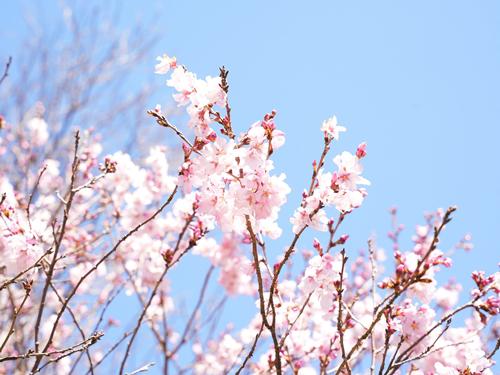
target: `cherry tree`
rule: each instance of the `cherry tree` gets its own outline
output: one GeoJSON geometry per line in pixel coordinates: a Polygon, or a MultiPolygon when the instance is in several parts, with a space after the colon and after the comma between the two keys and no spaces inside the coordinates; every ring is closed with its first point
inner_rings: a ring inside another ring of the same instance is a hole
{"type": "MultiPolygon", "coordinates": [[[[0,118],[0,374],[52,373],[63,374],[135,373],[254,374],[493,374],[494,356],[500,345],[500,272],[490,275],[477,270],[471,273],[475,288],[466,292],[458,281],[440,285],[435,277],[443,267],[452,267],[452,252],[438,246],[457,208],[453,207],[426,215],[422,224],[417,226],[409,249],[400,244],[402,228],[395,209],[391,211],[393,226],[389,236],[394,247],[389,255],[369,238],[366,251],[358,253],[349,248],[349,235],[341,232],[342,223],[362,205],[371,184],[363,175],[363,159],[368,156],[366,142],[354,149],[330,155],[346,128],[333,116],[318,127],[318,142],[323,148],[300,195],[293,195],[283,172],[275,170],[272,158],[285,143],[285,134],[276,127],[277,112],[272,110],[239,134],[232,123],[227,70],[223,66],[217,76],[199,78],[171,56],[159,56],[154,72],[168,78],[165,84],[173,90],[173,100],[188,113],[187,130],[172,122],[159,106],[147,112],[153,121],[178,138],[181,165],[171,165],[164,144],[150,146],[141,160],[123,151],[106,154],[96,131],[75,129],[70,144],[51,158],[41,152],[52,135],[42,111],[30,111],[18,119],[0,118]],[[184,266],[189,257],[202,257],[210,264],[199,288],[193,310],[179,315],[181,308],[169,275],[184,266]],[[240,297],[256,302],[252,316],[243,326],[218,328],[217,321],[223,306],[233,303],[240,297]],[[280,212],[287,199],[298,204],[291,218],[292,233],[282,233],[280,212]],[[208,300],[207,289],[216,275],[220,299],[208,300]],[[123,322],[122,306],[134,306],[131,322],[123,322]],[[273,244],[280,237],[289,238],[289,245],[282,251],[273,244]],[[303,238],[307,231],[321,238],[310,242],[303,238]],[[155,349],[145,353],[144,344],[155,349]]],[[[470,237],[465,236],[453,251],[471,251],[470,237]]]]}

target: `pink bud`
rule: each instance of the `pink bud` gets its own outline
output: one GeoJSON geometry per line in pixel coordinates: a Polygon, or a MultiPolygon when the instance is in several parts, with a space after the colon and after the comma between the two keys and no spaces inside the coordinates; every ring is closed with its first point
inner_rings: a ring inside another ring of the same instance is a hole
{"type": "Polygon", "coordinates": [[[406,268],[407,267],[403,264],[401,264],[396,267],[396,272],[397,274],[401,274],[405,272],[406,268]]]}
{"type": "Polygon", "coordinates": [[[345,244],[348,239],[349,239],[349,235],[347,234],[343,234],[337,241],[338,244],[345,244]]]}
{"type": "Polygon", "coordinates": [[[206,138],[208,141],[213,142],[217,139],[217,136],[215,132],[211,132],[206,138]]]}
{"type": "Polygon", "coordinates": [[[319,241],[317,240],[319,239],[314,238],[313,241],[313,246],[316,250],[317,249],[321,248],[321,245],[319,241]]]}
{"type": "Polygon", "coordinates": [[[275,274],[276,274],[276,273],[278,270],[280,266],[280,263],[275,263],[273,267],[273,270],[275,274]]]}
{"type": "Polygon", "coordinates": [[[366,150],[367,145],[365,141],[358,146],[356,153],[356,156],[360,159],[366,156],[367,155],[366,150]]]}

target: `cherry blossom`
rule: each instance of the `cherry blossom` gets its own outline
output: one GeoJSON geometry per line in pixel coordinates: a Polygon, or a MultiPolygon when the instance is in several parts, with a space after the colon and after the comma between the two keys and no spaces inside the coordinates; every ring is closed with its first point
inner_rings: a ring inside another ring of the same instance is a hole
{"type": "Polygon", "coordinates": [[[330,157],[330,151],[346,128],[339,125],[335,116],[321,123],[323,148],[302,193],[294,194],[273,158],[285,144],[285,133],[278,128],[279,118],[276,110],[260,115],[247,127],[237,129],[231,118],[227,69],[221,68],[218,76],[200,79],[174,57],[158,56],[155,74],[171,74],[166,85],[174,90],[173,100],[187,112],[187,129],[171,122],[159,107],[148,112],[158,125],[179,137],[179,147],[150,144],[139,152],[109,151],[98,132],[88,127],[61,144],[61,152],[50,154],[48,145],[54,125],[44,121],[45,109],[38,103],[24,114],[18,128],[8,118],[0,117],[0,155],[10,162],[0,164],[0,321],[0,374],[95,372],[139,373],[149,370],[156,360],[164,370],[202,374],[246,373],[253,374],[436,374],[493,374],[500,330],[496,319],[500,313],[500,272],[472,271],[469,285],[452,278],[443,284],[456,249],[472,250],[471,237],[466,234],[450,252],[442,240],[456,208],[440,209],[427,215],[408,237],[396,217],[397,209],[391,209],[392,226],[388,238],[392,258],[372,236],[362,250],[353,249],[353,234],[342,225],[367,198],[370,181],[365,178],[362,162],[368,155],[365,141],[352,152],[344,151],[330,157]],[[233,322],[219,324],[227,307],[240,309],[233,322]],[[184,283],[200,285],[195,297],[183,300],[184,283]],[[294,210],[290,218],[291,234],[282,211],[288,202],[294,210]],[[144,356],[153,361],[137,364],[144,356]]]}
{"type": "Polygon", "coordinates": [[[174,69],[177,65],[175,57],[169,57],[169,56],[165,54],[161,56],[158,56],[157,59],[158,63],[155,67],[155,73],[158,74],[167,74],[170,69],[174,69]]]}
{"type": "Polygon", "coordinates": [[[338,124],[336,116],[334,116],[324,121],[321,127],[321,130],[326,134],[324,135],[328,137],[337,140],[339,139],[339,135],[341,132],[345,132],[347,130],[345,127],[341,126],[338,124]]]}

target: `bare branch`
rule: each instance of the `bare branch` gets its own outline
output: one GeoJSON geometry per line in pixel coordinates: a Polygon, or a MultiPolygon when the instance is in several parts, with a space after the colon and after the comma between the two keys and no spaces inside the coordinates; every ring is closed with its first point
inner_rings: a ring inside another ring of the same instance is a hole
{"type": "Polygon", "coordinates": [[[4,69],[3,75],[0,78],[0,85],[2,84],[4,80],[8,77],[9,71],[9,69],[11,65],[12,61],[12,59],[11,55],[8,59],[4,69]]]}
{"type": "MultiPolygon", "coordinates": [[[[68,191],[68,199],[64,209],[64,213],[62,225],[60,230],[59,237],[54,239],[55,249],[46,278],[46,280],[42,294],[35,325],[34,337],[35,341],[35,351],[38,352],[39,348],[39,329],[45,305],[45,301],[50,283],[53,276],[57,258],[65,233],[70,211],[75,194],[73,191],[79,162],[78,155],[78,150],[80,138],[78,130],[75,135],[74,154],[71,170],[70,185],[68,191]]],[[[37,356],[31,372],[35,373],[43,356],[37,356]]],[[[52,337],[50,337],[46,344],[44,351],[50,346],[52,337]]]]}
{"type": "Polygon", "coordinates": [[[344,340],[344,326],[342,314],[342,298],[344,290],[343,287],[344,272],[346,263],[348,259],[345,254],[345,249],[341,250],[342,260],[342,264],[340,274],[340,280],[337,286],[337,296],[338,308],[337,325],[337,329],[339,336],[342,358],[342,359],[346,364],[347,373],[351,375],[351,371],[348,360],[346,358],[346,352],[344,340]]]}

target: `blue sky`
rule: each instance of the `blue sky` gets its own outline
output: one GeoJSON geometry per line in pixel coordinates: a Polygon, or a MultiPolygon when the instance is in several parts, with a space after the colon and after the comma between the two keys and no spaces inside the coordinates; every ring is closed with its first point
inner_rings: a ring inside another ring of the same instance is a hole
{"type": "MultiPolygon", "coordinates": [[[[498,146],[500,135],[500,2],[494,1],[308,1],[215,1],[184,1],[122,2],[124,16],[136,18],[156,15],[162,37],[150,55],[151,67],[156,56],[163,53],[177,56],[178,60],[200,76],[218,74],[218,66],[225,65],[230,72],[232,116],[236,130],[242,131],[272,109],[278,110],[277,124],[287,135],[287,143],[276,155],[276,170],[286,172],[292,191],[281,222],[287,234],[290,228],[288,218],[300,200],[300,193],[310,177],[311,162],[321,153],[322,137],[319,127],[322,121],[334,114],[348,130],[332,151],[353,150],[361,141],[368,141],[368,156],[365,162],[365,176],[372,181],[365,204],[346,223],[344,230],[352,236],[347,250],[357,251],[372,233],[377,233],[381,245],[390,248],[384,236],[389,228],[388,207],[399,206],[400,220],[408,226],[402,237],[408,243],[414,226],[422,221],[422,212],[454,204],[460,207],[443,237],[443,248],[448,249],[468,231],[472,234],[475,247],[473,253],[457,255],[454,268],[444,275],[467,281],[471,271],[479,268],[494,272],[500,259],[500,186],[498,146]]],[[[2,3],[0,57],[15,54],[22,17],[22,8],[15,0],[2,3]]],[[[166,88],[150,104],[169,103],[170,91],[166,88]]],[[[151,70],[136,77],[136,83],[157,80],[151,70]]],[[[51,2],[42,13],[49,24],[54,6],[51,2]]],[[[283,239],[273,250],[276,255],[287,242],[283,239]]]]}
{"type": "Polygon", "coordinates": [[[476,3],[455,1],[425,2],[309,2],[287,1],[259,2],[225,2],[187,2],[164,5],[165,40],[160,43],[158,52],[168,51],[199,74],[214,74],[218,65],[224,64],[229,68],[235,124],[241,130],[274,107],[278,110],[277,124],[287,133],[287,145],[277,156],[277,169],[286,171],[295,193],[290,200],[294,206],[310,172],[310,163],[320,153],[321,135],[318,129],[322,120],[335,113],[349,131],[341,140],[337,150],[352,149],[361,141],[367,141],[369,154],[364,174],[372,181],[367,202],[350,221],[354,237],[366,237],[372,230],[385,235],[387,224],[386,210],[391,204],[400,207],[401,219],[410,228],[419,221],[423,211],[455,204],[460,208],[446,235],[450,240],[469,230],[473,235],[476,251],[463,267],[486,265],[492,270],[500,253],[495,239],[500,226],[498,214],[500,206],[497,146],[499,117],[500,8],[497,2],[476,3]]]}

